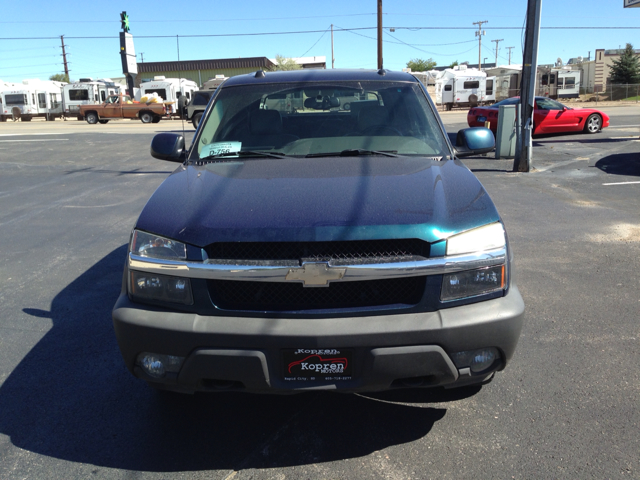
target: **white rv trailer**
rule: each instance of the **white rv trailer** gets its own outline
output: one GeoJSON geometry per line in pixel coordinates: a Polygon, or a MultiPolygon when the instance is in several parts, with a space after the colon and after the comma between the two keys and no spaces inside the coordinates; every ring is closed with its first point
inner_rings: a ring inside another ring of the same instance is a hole
{"type": "Polygon", "coordinates": [[[13,84],[13,86],[0,92],[0,96],[2,104],[2,109],[0,113],[0,121],[5,121],[9,119],[28,121],[35,117],[44,117],[47,121],[63,116],[62,92],[61,90],[65,83],[61,82],[48,80],[44,81],[36,79],[23,80],[22,84],[13,84]]]}
{"type": "Polygon", "coordinates": [[[452,69],[446,69],[441,72],[435,80],[436,104],[444,106],[448,111],[455,106],[469,107],[487,103],[491,103],[495,101],[494,79],[490,77],[491,94],[487,96],[487,73],[476,69],[468,69],[465,65],[457,66],[452,69]]]}
{"type": "Polygon", "coordinates": [[[109,79],[100,79],[95,81],[91,78],[82,78],[77,82],[68,84],[63,86],[63,94],[64,114],[66,117],[77,116],[78,120],[83,120],[83,118],[79,113],[79,105],[96,104],[100,104],[106,101],[106,98],[112,95],[117,95],[119,92],[119,86],[114,83],[109,79]]]}
{"type": "Polygon", "coordinates": [[[229,78],[223,75],[216,75],[215,78],[212,78],[203,83],[202,88],[202,90],[214,90],[218,88],[223,82],[229,78]]]}
{"type": "Polygon", "coordinates": [[[544,68],[540,67],[537,72],[536,81],[537,86],[536,93],[537,95],[549,97],[554,99],[561,98],[578,98],[580,90],[581,71],[563,67],[553,68],[544,68]]]}
{"type": "Polygon", "coordinates": [[[156,76],[153,81],[140,83],[140,99],[148,94],[155,93],[162,98],[163,102],[173,102],[173,105],[167,105],[167,111],[173,114],[177,113],[178,105],[178,100],[181,95],[185,96],[188,103],[193,97],[193,93],[199,89],[197,83],[188,79],[166,78],[163,76],[156,76]]]}

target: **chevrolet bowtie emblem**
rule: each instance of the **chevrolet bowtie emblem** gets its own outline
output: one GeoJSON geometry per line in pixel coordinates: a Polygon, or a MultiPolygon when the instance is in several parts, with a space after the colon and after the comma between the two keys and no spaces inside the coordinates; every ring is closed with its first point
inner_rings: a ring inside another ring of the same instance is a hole
{"type": "Polygon", "coordinates": [[[329,281],[342,279],[346,272],[346,268],[330,267],[327,262],[304,262],[301,268],[291,268],[285,278],[288,281],[301,281],[304,287],[324,287],[329,286],[329,281]]]}

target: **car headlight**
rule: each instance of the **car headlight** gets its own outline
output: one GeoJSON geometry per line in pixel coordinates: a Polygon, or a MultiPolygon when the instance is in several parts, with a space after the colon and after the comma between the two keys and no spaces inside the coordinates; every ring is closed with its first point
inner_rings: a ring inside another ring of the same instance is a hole
{"type": "MultiPolygon", "coordinates": [[[[498,265],[463,271],[444,275],[441,290],[441,301],[451,301],[500,291],[506,288],[507,280],[506,264],[498,265]]],[[[506,247],[505,231],[501,223],[494,223],[450,237],[447,241],[446,254],[451,255],[471,254],[506,247]]]]}
{"type": "MultiPolygon", "coordinates": [[[[134,270],[129,270],[128,281],[128,292],[132,299],[152,301],[159,301],[189,305],[193,304],[193,298],[190,279],[186,278],[145,272],[134,270]]],[[[141,231],[134,230],[130,246],[130,252],[135,255],[162,260],[185,260],[187,256],[185,243],[141,231]]]]}
{"type": "Polygon", "coordinates": [[[477,228],[452,236],[447,239],[446,255],[453,255],[473,253],[505,247],[506,243],[505,231],[502,224],[498,222],[477,228]]]}
{"type": "Polygon", "coordinates": [[[153,258],[178,260],[179,259],[186,259],[186,246],[184,243],[156,235],[144,232],[138,230],[134,230],[130,248],[130,252],[136,255],[153,258]]]}

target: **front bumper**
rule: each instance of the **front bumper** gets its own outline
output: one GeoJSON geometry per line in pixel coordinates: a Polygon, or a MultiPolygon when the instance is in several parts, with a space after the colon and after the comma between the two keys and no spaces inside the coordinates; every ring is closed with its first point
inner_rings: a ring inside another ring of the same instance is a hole
{"type": "Polygon", "coordinates": [[[209,316],[172,311],[131,302],[125,292],[119,297],[112,314],[116,336],[127,367],[136,376],[163,388],[188,392],[226,390],[266,393],[289,393],[312,390],[377,391],[410,386],[442,386],[453,387],[482,382],[495,371],[502,369],[513,355],[523,323],[524,304],[516,286],[512,284],[507,296],[472,304],[423,313],[312,319],[209,316]],[[352,351],[353,372],[350,380],[317,382],[284,380],[282,349],[348,349],[352,351]],[[448,354],[485,347],[496,347],[502,358],[490,370],[473,376],[467,368],[457,369],[448,354]],[[134,363],[140,352],[148,352],[186,357],[179,373],[167,373],[163,379],[152,378],[134,363]]]}

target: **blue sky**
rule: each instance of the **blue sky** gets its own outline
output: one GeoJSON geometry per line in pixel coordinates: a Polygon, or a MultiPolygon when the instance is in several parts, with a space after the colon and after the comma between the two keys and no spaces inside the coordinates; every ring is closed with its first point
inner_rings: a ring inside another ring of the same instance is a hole
{"type": "MultiPolygon", "coordinates": [[[[288,57],[309,56],[326,56],[329,68],[331,64],[330,24],[334,25],[335,68],[375,68],[377,64],[376,21],[377,0],[305,2],[286,0],[258,1],[254,0],[201,3],[158,0],[151,2],[60,2],[24,0],[20,2],[4,2],[0,19],[0,80],[15,82],[28,78],[48,78],[51,74],[63,72],[60,35],[64,35],[72,79],[83,77],[100,78],[122,76],[119,52],[120,11],[126,10],[129,15],[137,54],[144,53],[144,61],[165,61],[179,59],[184,60],[284,55],[288,57]],[[274,35],[187,37],[193,35],[261,34],[278,32],[312,32],[274,35]],[[372,28],[368,30],[341,31],[355,28],[372,28]],[[164,35],[170,38],[143,38],[164,35]],[[73,37],[109,37],[105,38],[77,38],[73,37]]],[[[499,40],[498,64],[507,64],[508,47],[512,47],[512,63],[521,63],[523,28],[527,0],[427,1],[383,0],[384,24],[384,67],[396,70],[403,68],[413,58],[431,58],[441,65],[449,65],[452,61],[478,63],[478,43],[472,22],[489,21],[482,26],[486,33],[482,40],[482,63],[495,61],[495,40],[499,40]]],[[[593,55],[596,48],[623,48],[628,41],[640,49],[640,8],[623,9],[623,0],[544,0],[543,4],[538,63],[554,63],[559,56],[565,62],[572,57],[593,55]],[[601,27],[597,29],[547,29],[543,27],[601,27]]]]}

